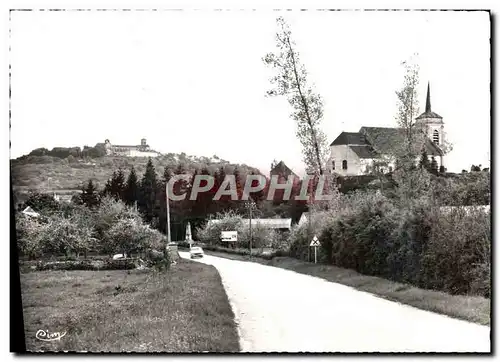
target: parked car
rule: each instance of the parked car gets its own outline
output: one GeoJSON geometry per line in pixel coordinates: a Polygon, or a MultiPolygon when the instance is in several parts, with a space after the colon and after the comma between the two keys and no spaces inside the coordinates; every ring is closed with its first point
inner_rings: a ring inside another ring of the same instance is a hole
{"type": "Polygon", "coordinates": [[[202,248],[197,246],[195,247],[191,247],[190,252],[190,258],[192,259],[198,257],[202,257],[204,256],[204,252],[202,248]]]}

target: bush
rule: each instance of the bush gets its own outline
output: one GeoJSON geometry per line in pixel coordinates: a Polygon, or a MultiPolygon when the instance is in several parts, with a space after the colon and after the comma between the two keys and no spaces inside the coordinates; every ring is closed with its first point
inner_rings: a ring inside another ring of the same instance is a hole
{"type": "MultiPolygon", "coordinates": [[[[446,213],[426,198],[409,200],[403,205],[389,199],[380,194],[355,192],[336,203],[329,212],[320,215],[311,224],[311,235],[318,234],[321,244],[318,257],[320,262],[332,264],[345,268],[353,269],[363,274],[379,276],[400,282],[409,283],[423,288],[440,290],[453,294],[472,294],[490,297],[490,274],[491,236],[490,215],[479,209],[466,210],[463,206],[446,213]]],[[[298,227],[294,227],[290,235],[290,246],[289,255],[306,261],[310,252],[309,245],[308,224],[298,227]]]]}
{"type": "MultiPolygon", "coordinates": [[[[276,232],[272,229],[270,229],[262,225],[252,225],[252,248],[260,248],[271,247],[275,244],[278,237],[276,232]]],[[[243,225],[238,231],[238,246],[244,248],[249,248],[250,244],[250,229],[248,225],[243,225]]]]}
{"type": "Polygon", "coordinates": [[[464,208],[457,208],[448,213],[441,213],[432,228],[432,237],[423,257],[423,277],[422,284],[428,285],[434,289],[446,290],[454,294],[465,294],[472,293],[482,295],[486,297],[490,297],[491,247],[491,235],[490,214],[479,210],[468,211],[464,208]]]}
{"type": "Polygon", "coordinates": [[[102,261],[98,260],[62,261],[49,262],[41,261],[31,267],[27,271],[64,270],[68,271],[73,270],[128,270],[135,269],[137,266],[138,260],[132,259],[125,259],[123,260],[110,260],[102,261]]]}
{"type": "Polygon", "coordinates": [[[16,217],[17,247],[20,254],[26,256],[30,259],[34,259],[41,256],[43,247],[43,241],[47,232],[48,224],[42,223],[37,219],[25,216],[21,214],[17,214],[16,217]]]}
{"type": "Polygon", "coordinates": [[[161,233],[153,229],[136,219],[120,219],[108,229],[105,236],[105,240],[107,241],[106,248],[108,250],[120,251],[128,255],[135,253],[144,253],[151,249],[162,249],[165,245],[165,238],[161,233]]]}
{"type": "MultiPolygon", "coordinates": [[[[216,219],[221,221],[217,223],[207,223],[202,227],[197,229],[197,234],[199,239],[206,244],[213,245],[217,245],[221,244],[220,237],[222,231],[241,231],[243,226],[243,222],[241,216],[238,215],[231,211],[225,213],[217,214],[216,219]]],[[[227,243],[225,246],[229,246],[227,243]]],[[[239,234],[238,237],[239,240],[239,234]]]]}

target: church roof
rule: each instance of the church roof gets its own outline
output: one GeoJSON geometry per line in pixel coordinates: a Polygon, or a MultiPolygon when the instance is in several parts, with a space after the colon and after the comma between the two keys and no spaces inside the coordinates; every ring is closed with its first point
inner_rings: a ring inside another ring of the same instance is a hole
{"type": "Polygon", "coordinates": [[[377,152],[370,146],[368,145],[363,145],[359,146],[357,145],[353,145],[349,147],[355,152],[358,157],[362,159],[366,159],[377,158],[378,156],[377,152]]]}
{"type": "Polygon", "coordinates": [[[337,145],[363,145],[367,144],[367,143],[362,134],[358,132],[342,132],[332,143],[330,146],[337,145]]]}
{"type": "Polygon", "coordinates": [[[359,132],[365,134],[367,139],[374,149],[380,153],[388,153],[399,145],[403,136],[403,130],[399,128],[377,127],[362,127],[359,132]]]}
{"type": "Polygon", "coordinates": [[[442,150],[433,142],[428,138],[426,138],[426,145],[425,143],[426,150],[429,155],[433,155],[444,156],[444,154],[442,150]]]}
{"type": "MultiPolygon", "coordinates": [[[[345,143],[337,142],[337,145],[348,145],[359,158],[363,159],[367,159],[380,157],[380,154],[389,154],[400,145],[403,139],[403,129],[399,128],[375,127],[362,127],[358,133],[349,133],[348,139],[344,139],[345,143]],[[365,136],[365,144],[356,144],[352,141],[363,140],[363,136],[365,136]],[[349,141],[353,142],[351,144],[347,143],[349,141]]],[[[443,155],[442,150],[433,142],[427,137],[425,143],[426,150],[429,155],[443,155]]],[[[335,139],[339,140],[340,136],[335,139]]]]}
{"type": "Polygon", "coordinates": [[[416,119],[431,118],[435,118],[442,119],[442,117],[436,113],[431,110],[431,106],[430,89],[430,83],[429,81],[428,86],[427,92],[426,105],[425,112],[418,116],[416,119]]]}

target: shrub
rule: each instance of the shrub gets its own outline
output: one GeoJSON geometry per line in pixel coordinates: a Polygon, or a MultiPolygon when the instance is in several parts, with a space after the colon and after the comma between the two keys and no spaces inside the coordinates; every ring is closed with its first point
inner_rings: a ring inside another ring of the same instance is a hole
{"type": "MultiPolygon", "coordinates": [[[[363,274],[379,276],[429,289],[435,289],[454,294],[467,294],[471,293],[489,297],[490,293],[490,274],[491,236],[490,215],[480,208],[468,210],[461,207],[444,212],[426,197],[415,199],[406,199],[404,204],[387,198],[379,194],[357,192],[336,201],[327,215],[326,222],[316,222],[313,232],[320,237],[319,261],[355,270],[363,274]]],[[[290,238],[290,255],[305,260],[309,254],[307,235],[307,225],[293,228],[290,238]]]]}
{"type": "MultiPolygon", "coordinates": [[[[215,223],[207,223],[202,227],[197,229],[197,234],[199,239],[204,243],[209,244],[216,245],[221,244],[220,237],[222,231],[241,231],[243,226],[243,222],[241,216],[238,215],[231,211],[230,212],[222,213],[216,215],[216,219],[221,221],[215,223]]],[[[238,239],[240,237],[238,234],[238,239]]],[[[228,246],[227,244],[224,246],[228,246]]]]}
{"type": "Polygon", "coordinates": [[[309,252],[309,248],[310,240],[308,240],[308,234],[307,225],[303,225],[301,226],[296,226],[292,227],[290,234],[290,240],[289,245],[290,243],[289,251],[291,256],[303,260],[308,260],[309,252]]]}
{"type": "Polygon", "coordinates": [[[61,215],[55,215],[50,219],[49,223],[45,229],[45,234],[43,238],[43,251],[49,253],[63,253],[68,256],[71,253],[86,253],[95,248],[96,240],[93,235],[94,235],[93,226],[77,214],[75,214],[68,217],[61,215]]]}
{"type": "Polygon", "coordinates": [[[17,247],[20,254],[26,256],[30,259],[35,259],[41,255],[43,247],[43,242],[49,225],[40,222],[36,219],[19,214],[16,217],[17,247]]]}
{"type": "MultiPolygon", "coordinates": [[[[251,234],[252,238],[252,248],[260,248],[271,247],[276,241],[278,236],[276,232],[272,229],[270,229],[262,225],[256,224],[258,225],[252,225],[252,230],[251,234]]],[[[244,248],[249,248],[250,244],[250,229],[248,225],[243,225],[238,231],[238,246],[244,248]]]]}
{"type": "Polygon", "coordinates": [[[105,237],[107,250],[113,250],[113,252],[121,251],[129,255],[132,253],[144,253],[148,250],[152,249],[161,250],[165,245],[165,240],[163,235],[157,231],[142,223],[142,221],[135,219],[118,219],[107,231],[105,237]]]}
{"type": "Polygon", "coordinates": [[[480,210],[467,211],[463,206],[446,213],[440,213],[432,229],[432,237],[423,257],[423,284],[428,285],[434,289],[446,290],[454,294],[462,294],[473,293],[489,297],[490,293],[491,245],[491,236],[490,213],[486,213],[480,210]]]}

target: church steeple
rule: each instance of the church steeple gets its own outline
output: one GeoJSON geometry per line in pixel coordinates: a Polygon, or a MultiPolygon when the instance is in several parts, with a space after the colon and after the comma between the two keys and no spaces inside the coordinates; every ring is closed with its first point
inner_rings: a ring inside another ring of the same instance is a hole
{"type": "Polygon", "coordinates": [[[430,113],[431,111],[431,106],[430,89],[430,82],[428,82],[427,95],[426,102],[425,113],[430,113]]]}
{"type": "Polygon", "coordinates": [[[427,93],[426,101],[425,112],[420,115],[415,119],[417,120],[432,119],[442,119],[442,117],[436,113],[431,110],[431,103],[430,86],[430,82],[428,82],[427,93]]]}

